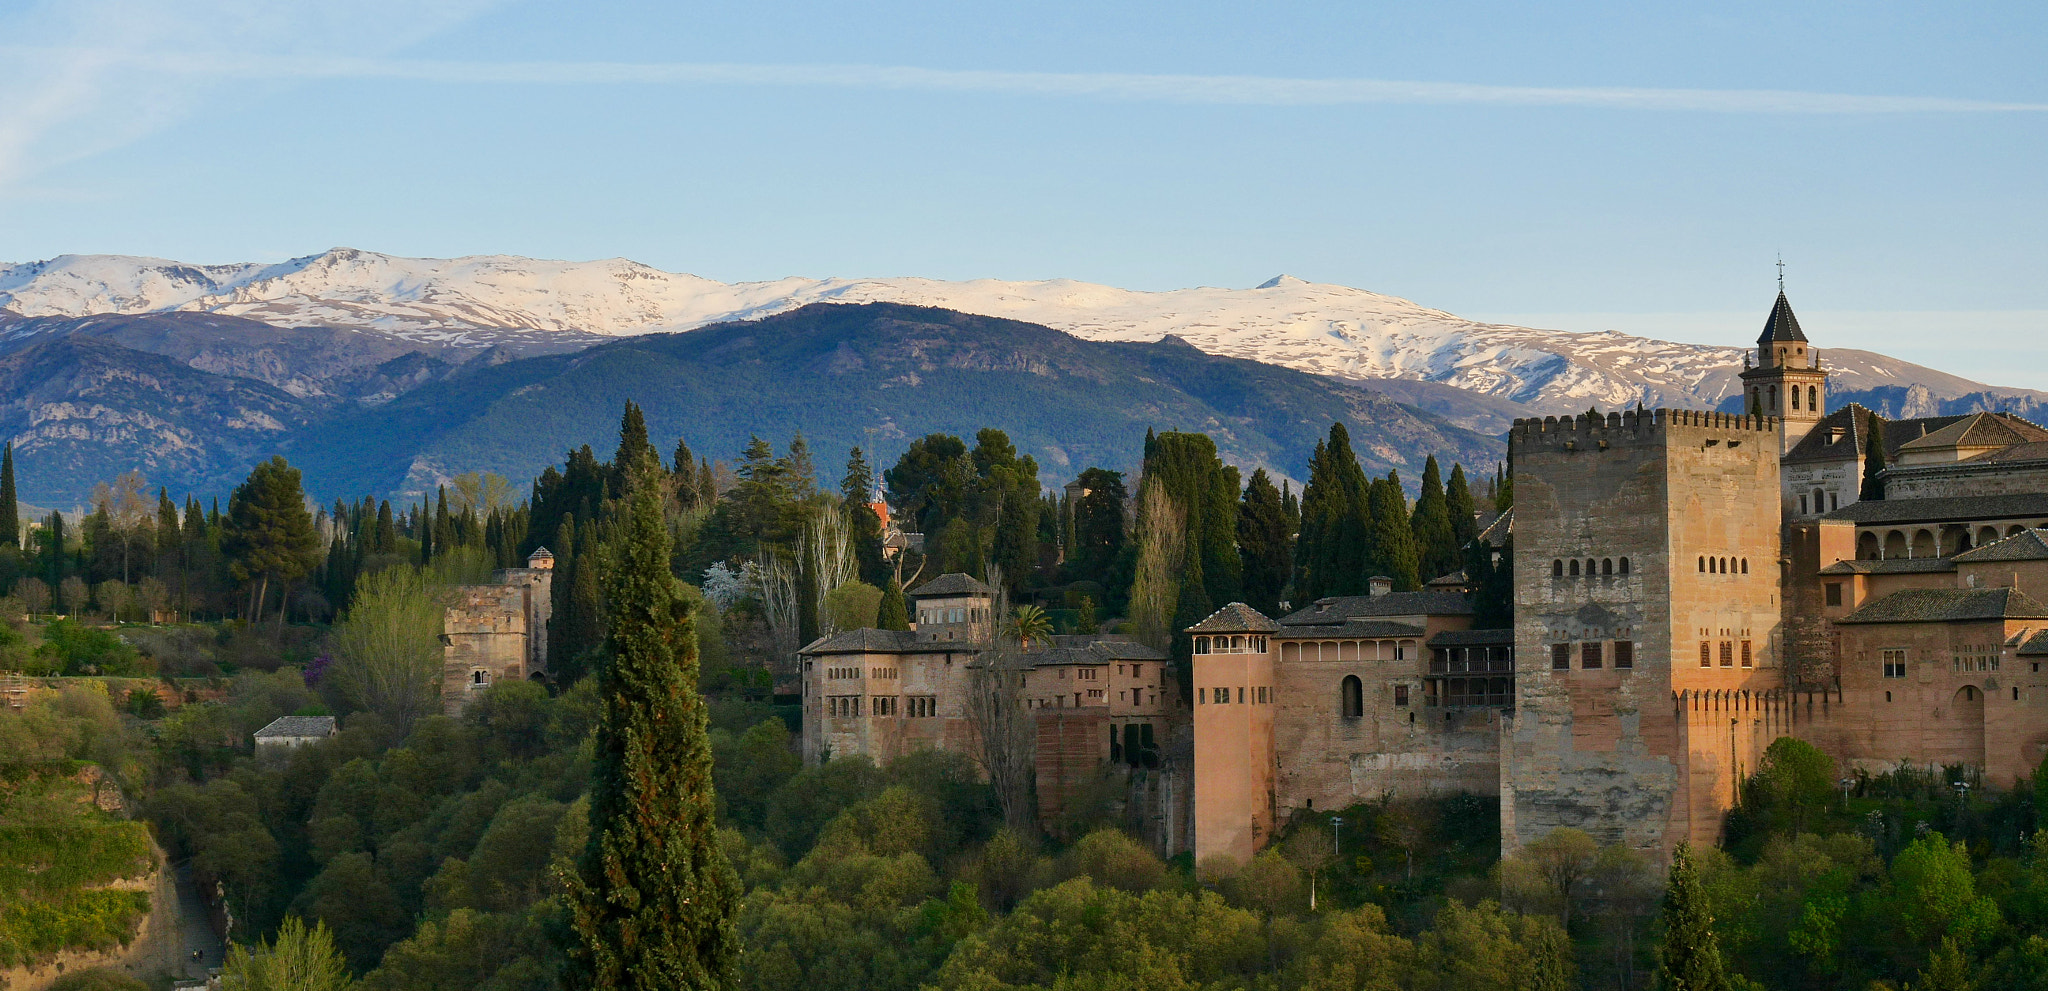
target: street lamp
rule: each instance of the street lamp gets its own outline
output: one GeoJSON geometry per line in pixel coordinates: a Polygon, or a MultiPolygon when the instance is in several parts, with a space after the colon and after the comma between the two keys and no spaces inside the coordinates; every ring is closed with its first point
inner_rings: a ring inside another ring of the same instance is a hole
{"type": "Polygon", "coordinates": [[[1341,857],[1341,827],[1344,819],[1340,816],[1332,816],[1331,821],[1333,829],[1335,856],[1341,857]]]}
{"type": "Polygon", "coordinates": [[[1845,776],[1840,779],[1838,783],[1841,787],[1843,798],[1843,810],[1847,811],[1847,801],[1849,789],[1853,783],[1853,779],[1845,776]]]}

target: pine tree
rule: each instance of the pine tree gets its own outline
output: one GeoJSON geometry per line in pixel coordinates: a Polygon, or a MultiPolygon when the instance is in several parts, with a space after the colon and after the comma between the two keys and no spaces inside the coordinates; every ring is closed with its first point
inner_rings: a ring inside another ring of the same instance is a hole
{"type": "Polygon", "coordinates": [[[1310,463],[1310,476],[1300,501],[1299,535],[1296,541],[1295,596],[1303,603],[1327,596],[1362,594],[1365,590],[1367,537],[1370,510],[1369,485],[1349,443],[1348,431],[1341,422],[1332,424],[1327,441],[1319,441],[1310,463]]]}
{"type": "Polygon", "coordinates": [[[679,504],[685,509],[699,508],[699,492],[696,462],[685,440],[679,438],[672,462],[671,476],[679,504]]]}
{"type": "Polygon", "coordinates": [[[1512,445],[1510,445],[1504,469],[1497,467],[1497,481],[1494,500],[1494,512],[1503,513],[1512,508],[1514,499],[1513,478],[1513,460],[1512,445]]]}
{"type": "Polygon", "coordinates": [[[232,493],[222,548],[229,555],[231,577],[250,584],[251,596],[248,615],[252,621],[260,619],[269,588],[274,584],[280,588],[280,625],[290,584],[307,574],[315,563],[318,547],[310,513],[306,511],[300,472],[289,465],[281,455],[257,465],[247,480],[232,493]]]}
{"type": "Polygon", "coordinates": [[[1446,505],[1452,529],[1452,539],[1455,547],[1461,549],[1467,546],[1478,534],[1475,503],[1461,465],[1454,463],[1447,488],[1446,505]]]}
{"type": "Polygon", "coordinates": [[[1088,635],[1096,634],[1099,630],[1095,604],[1092,597],[1087,595],[1082,595],[1079,599],[1077,610],[1077,617],[1075,629],[1075,634],[1088,635]]]}
{"type": "Polygon", "coordinates": [[[904,588],[897,578],[891,577],[886,584],[880,605],[877,621],[878,628],[886,630],[907,631],[911,628],[904,588]]]}
{"type": "Polygon", "coordinates": [[[613,611],[607,655],[598,672],[602,708],[595,740],[589,838],[579,864],[572,921],[576,938],[567,985],[575,989],[712,989],[734,985],[740,947],[735,917],[742,892],[737,874],[719,847],[706,705],[696,689],[699,674],[692,618],[669,567],[670,542],[656,485],[630,476],[626,512],[608,588],[613,611]]]}
{"type": "Polygon", "coordinates": [[[1426,461],[1419,495],[1409,520],[1418,559],[1418,573],[1424,581],[1448,574],[1459,567],[1461,545],[1455,539],[1449,506],[1441,483],[1440,466],[1432,454],[1426,461]]]}
{"type": "Polygon", "coordinates": [[[1732,985],[1725,972],[1712,919],[1689,844],[1681,842],[1674,851],[1662,913],[1665,933],[1656,985],[1662,991],[1728,991],[1732,985]]]}
{"type": "Polygon", "coordinates": [[[627,490],[629,478],[633,473],[661,465],[659,455],[650,443],[642,409],[635,403],[627,400],[622,413],[619,444],[610,466],[609,480],[610,492],[613,497],[622,497],[627,490]]]}
{"type": "Polygon", "coordinates": [[[849,526],[849,536],[852,541],[858,579],[872,585],[884,585],[890,571],[883,554],[881,519],[869,502],[874,490],[873,470],[860,447],[852,447],[841,485],[841,495],[849,526]]]}
{"type": "Polygon", "coordinates": [[[1875,412],[1870,412],[1866,420],[1867,424],[1862,481],[1859,499],[1863,501],[1878,501],[1884,499],[1884,486],[1879,476],[1886,468],[1885,438],[1883,422],[1875,412]]]}
{"type": "Polygon", "coordinates": [[[12,444],[8,442],[0,456],[0,545],[11,544],[20,547],[20,524],[12,444]]]}

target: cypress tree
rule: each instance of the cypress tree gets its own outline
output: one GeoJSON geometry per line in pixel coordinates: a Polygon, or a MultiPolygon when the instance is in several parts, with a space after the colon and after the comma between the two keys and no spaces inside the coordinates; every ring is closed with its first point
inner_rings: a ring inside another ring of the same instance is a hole
{"type": "Polygon", "coordinates": [[[1360,581],[1376,576],[1391,577],[1396,591],[1410,591],[1419,588],[1418,558],[1405,497],[1395,473],[1390,471],[1387,477],[1373,481],[1369,493],[1371,519],[1366,544],[1368,554],[1360,581]]]}
{"type": "Polygon", "coordinates": [[[1727,991],[1732,986],[1725,971],[1711,917],[1689,845],[1681,842],[1674,852],[1662,913],[1665,936],[1660,952],[1660,965],[1656,985],[1662,991],[1727,991]]]}
{"type": "Polygon", "coordinates": [[[1497,481],[1494,503],[1495,513],[1505,512],[1512,508],[1514,499],[1512,445],[1510,445],[1507,456],[1504,470],[1497,467],[1497,481]]]}
{"type": "Polygon", "coordinates": [[[1447,488],[1446,505],[1452,529],[1452,539],[1454,547],[1462,549],[1476,538],[1478,531],[1475,503],[1461,465],[1454,463],[1447,488]]]}
{"type": "Polygon", "coordinates": [[[21,528],[20,524],[12,444],[8,441],[0,455],[0,545],[11,544],[19,547],[21,528]]]}
{"type": "Polygon", "coordinates": [[[698,504],[707,510],[715,505],[718,498],[716,473],[707,459],[701,459],[698,475],[698,504]]]}
{"type": "Polygon", "coordinates": [[[1886,467],[1885,439],[1883,422],[1875,412],[1869,412],[1867,421],[1863,471],[1859,499],[1865,501],[1884,500],[1884,487],[1879,475],[1886,467]]]}
{"type": "Polygon", "coordinates": [[[1310,463],[1310,476],[1300,501],[1299,535],[1297,539],[1295,593],[1303,603],[1327,596],[1362,594],[1365,588],[1370,486],[1349,444],[1348,431],[1341,422],[1332,424],[1327,441],[1319,441],[1310,463]]]}
{"type": "Polygon", "coordinates": [[[567,986],[576,989],[711,989],[734,985],[740,945],[734,918],[743,890],[718,841],[706,705],[696,688],[699,675],[693,621],[670,568],[670,543],[661,501],[650,479],[629,473],[625,520],[608,587],[613,612],[607,651],[598,672],[602,712],[596,732],[588,841],[579,864],[572,919],[576,939],[567,986]]]}
{"type": "Polygon", "coordinates": [[[886,630],[907,631],[911,628],[904,589],[899,579],[891,577],[886,585],[879,609],[877,621],[878,628],[886,630]]]}
{"type": "Polygon", "coordinates": [[[1092,597],[1087,595],[1083,595],[1079,598],[1075,633],[1085,635],[1097,634],[1099,630],[1095,604],[1092,597]]]}
{"type": "Polygon", "coordinates": [[[609,473],[610,493],[615,498],[625,495],[628,481],[634,473],[660,464],[659,454],[650,443],[642,409],[635,403],[627,400],[622,414],[619,444],[611,464],[609,473]]]}
{"type": "Polygon", "coordinates": [[[1256,469],[1246,487],[1238,507],[1238,542],[1242,563],[1244,600],[1255,608],[1268,613],[1277,612],[1277,604],[1287,582],[1292,561],[1291,530],[1280,492],[1272,484],[1264,469],[1256,469]]]}
{"type": "Polygon", "coordinates": [[[1450,511],[1442,485],[1439,464],[1432,454],[1426,461],[1420,491],[1409,520],[1418,559],[1418,573],[1424,581],[1445,575],[1458,568],[1461,545],[1455,542],[1450,511]]]}
{"type": "Polygon", "coordinates": [[[672,481],[680,503],[685,509],[696,508],[698,496],[695,459],[686,442],[679,438],[672,462],[672,481]]]}
{"type": "Polygon", "coordinates": [[[856,446],[851,449],[841,485],[841,494],[857,566],[857,577],[870,585],[883,585],[890,570],[884,559],[881,519],[869,502],[875,486],[873,470],[860,447],[856,446]]]}

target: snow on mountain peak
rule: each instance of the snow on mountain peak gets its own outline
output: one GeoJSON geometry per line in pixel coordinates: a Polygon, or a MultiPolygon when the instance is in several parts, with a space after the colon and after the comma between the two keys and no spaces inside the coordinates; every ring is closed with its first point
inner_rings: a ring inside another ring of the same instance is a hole
{"type": "Polygon", "coordinates": [[[1306,281],[1284,273],[1258,285],[1255,289],[1270,289],[1289,286],[1307,285],[1306,281]]]}

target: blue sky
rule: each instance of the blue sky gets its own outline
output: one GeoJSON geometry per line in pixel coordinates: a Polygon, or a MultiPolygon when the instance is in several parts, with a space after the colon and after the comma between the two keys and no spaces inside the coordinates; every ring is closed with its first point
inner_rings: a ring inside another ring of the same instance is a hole
{"type": "Polygon", "coordinates": [[[71,251],[150,254],[201,262],[279,259],[341,245],[415,256],[500,252],[563,258],[625,257],[724,280],[802,276],[1071,277],[1138,288],[1255,284],[1279,272],[1384,291],[1471,316],[1706,341],[1752,339],[1768,308],[1778,252],[1808,333],[1822,346],[1867,346],[1992,381],[2048,389],[2048,68],[2048,5],[1729,4],[875,3],[747,4],[193,0],[173,2],[0,3],[0,260],[23,261],[71,251]]]}

